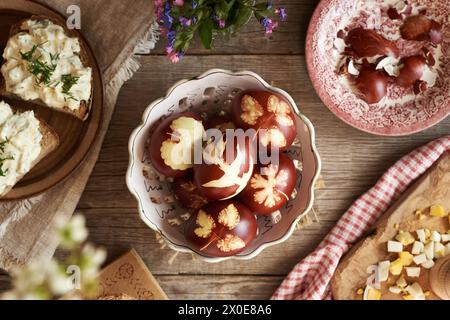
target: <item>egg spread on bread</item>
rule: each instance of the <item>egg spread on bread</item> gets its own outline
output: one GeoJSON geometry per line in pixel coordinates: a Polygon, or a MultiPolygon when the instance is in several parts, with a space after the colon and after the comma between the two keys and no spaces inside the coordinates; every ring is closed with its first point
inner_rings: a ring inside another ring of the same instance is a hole
{"type": "Polygon", "coordinates": [[[0,105],[0,194],[15,184],[20,177],[29,172],[35,161],[39,156],[42,150],[41,143],[43,137],[40,131],[40,122],[35,116],[33,111],[28,111],[21,113],[14,113],[10,106],[1,100],[0,105]]]}
{"type": "Polygon", "coordinates": [[[48,106],[59,109],[67,108],[73,111],[79,109],[83,101],[89,101],[91,94],[92,69],[83,65],[80,56],[81,49],[78,38],[67,36],[63,27],[45,19],[43,20],[27,20],[21,24],[21,31],[10,38],[4,51],[3,56],[5,62],[1,69],[5,81],[6,91],[12,93],[25,100],[40,100],[48,106]]]}

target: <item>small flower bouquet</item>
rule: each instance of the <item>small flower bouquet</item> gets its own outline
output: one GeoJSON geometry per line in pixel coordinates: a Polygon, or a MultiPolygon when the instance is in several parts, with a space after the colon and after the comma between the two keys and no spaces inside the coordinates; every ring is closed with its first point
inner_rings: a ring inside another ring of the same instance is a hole
{"type": "Polygon", "coordinates": [[[68,222],[63,220],[57,221],[56,228],[56,235],[60,241],[59,250],[65,253],[66,258],[62,259],[51,258],[51,260],[43,259],[39,259],[31,262],[23,266],[18,266],[11,271],[13,289],[0,295],[0,300],[40,300],[63,299],[96,299],[98,292],[98,281],[97,277],[100,268],[106,257],[106,251],[102,249],[85,242],[88,236],[84,217],[80,215],[76,215],[68,222]]]}
{"type": "Polygon", "coordinates": [[[253,15],[261,24],[264,27],[266,34],[271,34],[278,25],[278,20],[284,21],[287,17],[285,8],[275,8],[270,1],[240,0],[155,0],[155,7],[157,19],[162,34],[166,39],[166,52],[171,61],[175,63],[186,53],[195,35],[198,34],[202,44],[206,49],[211,49],[214,36],[217,34],[228,34],[233,33],[249,21],[253,15]]]}

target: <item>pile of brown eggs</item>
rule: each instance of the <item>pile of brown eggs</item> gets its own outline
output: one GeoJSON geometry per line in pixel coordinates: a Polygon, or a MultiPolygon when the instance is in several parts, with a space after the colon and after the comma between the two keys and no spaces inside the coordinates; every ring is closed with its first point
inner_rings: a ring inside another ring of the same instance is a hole
{"type": "Polygon", "coordinates": [[[293,143],[296,136],[295,116],[288,101],[279,95],[266,91],[245,91],[232,100],[231,112],[206,119],[192,111],[174,114],[162,120],[150,136],[148,151],[154,169],[172,181],[172,190],[180,205],[192,212],[192,216],[187,222],[186,237],[198,251],[208,256],[223,257],[235,255],[245,250],[258,234],[257,215],[269,215],[278,210],[289,200],[294,192],[297,175],[293,160],[284,153],[293,143]],[[261,150],[268,152],[269,157],[263,158],[261,150]],[[211,131],[215,133],[212,137],[208,136],[211,131]],[[266,161],[275,157],[277,161],[266,161]]]}

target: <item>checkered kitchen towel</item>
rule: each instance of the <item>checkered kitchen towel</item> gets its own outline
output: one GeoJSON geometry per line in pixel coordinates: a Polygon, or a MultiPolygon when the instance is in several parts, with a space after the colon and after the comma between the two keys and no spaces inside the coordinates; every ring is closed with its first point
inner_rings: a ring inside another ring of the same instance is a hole
{"type": "Polygon", "coordinates": [[[417,149],[401,159],[385,173],[373,188],[363,195],[352,205],[322,242],[312,253],[297,264],[273,295],[272,299],[288,300],[293,299],[310,299],[314,300],[327,299],[332,299],[330,284],[331,279],[338,265],[340,259],[360,237],[364,235],[376,221],[407,188],[412,182],[430,168],[446,151],[450,151],[450,136],[446,136],[432,142],[417,149]]]}

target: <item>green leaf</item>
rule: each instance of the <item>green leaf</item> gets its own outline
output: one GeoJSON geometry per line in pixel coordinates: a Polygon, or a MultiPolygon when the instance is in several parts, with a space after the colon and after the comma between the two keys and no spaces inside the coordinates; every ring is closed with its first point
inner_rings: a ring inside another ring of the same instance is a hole
{"type": "Polygon", "coordinates": [[[199,32],[199,36],[203,45],[206,49],[211,49],[213,34],[214,22],[210,19],[206,19],[208,20],[203,21],[199,27],[198,32],[199,32]]]}
{"type": "Polygon", "coordinates": [[[219,19],[223,20],[227,20],[229,13],[235,2],[235,0],[225,1],[227,0],[218,0],[215,6],[215,11],[219,18],[219,19]]]}
{"type": "Polygon", "coordinates": [[[235,27],[241,27],[248,22],[248,21],[251,17],[253,12],[251,8],[247,7],[243,6],[245,7],[241,7],[237,10],[234,22],[235,27]]]}

